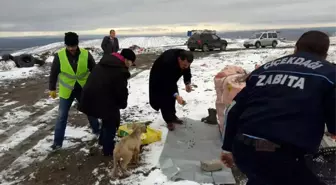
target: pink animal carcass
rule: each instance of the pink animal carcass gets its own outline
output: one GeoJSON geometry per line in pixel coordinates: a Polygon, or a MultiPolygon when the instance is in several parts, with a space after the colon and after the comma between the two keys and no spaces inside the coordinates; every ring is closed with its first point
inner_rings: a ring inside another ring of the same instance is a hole
{"type": "Polygon", "coordinates": [[[214,79],[215,87],[217,96],[216,103],[217,118],[218,120],[220,130],[222,133],[224,126],[224,112],[226,108],[230,105],[234,98],[245,86],[245,81],[246,73],[244,69],[240,67],[231,65],[228,65],[218,73],[217,74],[214,79]]]}

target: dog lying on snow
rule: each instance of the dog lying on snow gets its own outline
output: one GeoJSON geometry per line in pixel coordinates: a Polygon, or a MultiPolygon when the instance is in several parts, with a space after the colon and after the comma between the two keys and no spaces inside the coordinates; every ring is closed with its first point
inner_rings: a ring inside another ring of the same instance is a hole
{"type": "Polygon", "coordinates": [[[122,176],[127,176],[131,175],[129,171],[127,169],[128,164],[132,162],[136,165],[138,165],[140,158],[141,135],[146,132],[147,128],[147,124],[133,123],[132,128],[133,132],[129,135],[124,137],[117,143],[113,152],[113,168],[110,175],[113,179],[119,177],[119,171],[123,172],[122,173],[122,176]]]}

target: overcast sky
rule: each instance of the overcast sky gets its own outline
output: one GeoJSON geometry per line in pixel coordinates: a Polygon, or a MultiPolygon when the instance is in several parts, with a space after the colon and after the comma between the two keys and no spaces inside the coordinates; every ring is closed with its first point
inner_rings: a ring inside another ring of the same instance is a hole
{"type": "Polygon", "coordinates": [[[92,30],[100,28],[112,28],[135,27],[178,24],[190,26],[198,23],[219,24],[237,24],[249,26],[258,25],[285,25],[315,24],[336,23],[336,0],[89,0],[56,0],[52,1],[48,0],[0,0],[6,3],[1,2],[0,19],[0,32],[25,32],[36,31],[43,32],[77,30],[92,30]]]}

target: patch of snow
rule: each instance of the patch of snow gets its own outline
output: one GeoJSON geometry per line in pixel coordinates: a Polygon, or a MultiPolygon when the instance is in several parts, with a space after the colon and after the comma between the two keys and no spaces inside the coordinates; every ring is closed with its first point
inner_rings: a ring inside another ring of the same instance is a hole
{"type": "Polygon", "coordinates": [[[7,151],[10,149],[12,149],[25,140],[34,133],[45,124],[43,124],[36,126],[32,126],[28,125],[24,127],[20,130],[7,139],[2,143],[0,145],[0,156],[1,156],[7,151]]]}
{"type": "Polygon", "coordinates": [[[36,74],[43,74],[45,71],[45,69],[35,66],[34,67],[26,68],[16,68],[16,67],[8,71],[0,71],[0,80],[4,80],[19,79],[30,77],[36,74]]]}
{"type": "MultiPolygon", "coordinates": [[[[43,139],[38,142],[35,146],[16,159],[10,166],[7,170],[2,171],[0,174],[0,178],[4,178],[5,177],[10,178],[15,176],[16,172],[20,169],[26,168],[27,167],[31,164],[35,162],[43,161],[51,151],[50,146],[52,145],[53,139],[53,133],[50,134],[52,135],[49,135],[43,139]]],[[[75,127],[67,126],[66,132],[65,135],[65,139],[63,143],[63,149],[70,148],[74,147],[80,144],[80,140],[83,141],[87,140],[94,137],[86,128],[82,127],[75,127]]]]}
{"type": "MultiPolygon", "coordinates": [[[[0,108],[5,108],[5,107],[16,104],[17,103],[19,102],[17,101],[12,101],[8,102],[4,101],[5,102],[0,103],[1,104],[0,108]]],[[[0,110],[1,110],[2,109],[0,109],[0,110]]]]}
{"type": "Polygon", "coordinates": [[[25,106],[21,106],[16,108],[11,110],[12,111],[7,112],[3,115],[1,120],[0,121],[0,127],[4,126],[5,125],[10,126],[16,123],[21,122],[29,117],[32,113],[21,109],[25,106]]]}
{"type": "Polygon", "coordinates": [[[40,109],[56,103],[59,101],[56,101],[60,99],[56,99],[48,98],[46,99],[42,99],[37,102],[33,105],[33,107],[37,108],[41,108],[40,109]]]}

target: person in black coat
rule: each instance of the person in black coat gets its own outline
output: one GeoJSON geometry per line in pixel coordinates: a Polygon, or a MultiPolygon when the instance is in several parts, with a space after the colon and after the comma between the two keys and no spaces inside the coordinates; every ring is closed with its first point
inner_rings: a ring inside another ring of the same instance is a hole
{"type": "Polygon", "coordinates": [[[115,143],[114,140],[116,132],[120,124],[120,109],[125,109],[127,106],[128,92],[127,85],[127,81],[130,77],[130,73],[128,69],[135,61],[136,57],[134,52],[129,49],[123,49],[119,55],[119,53],[105,54],[93,70],[90,75],[85,86],[84,86],[78,110],[90,116],[102,119],[102,127],[99,139],[99,143],[103,145],[103,154],[110,157],[113,153],[115,143]]]}
{"type": "Polygon", "coordinates": [[[110,30],[110,34],[109,36],[105,36],[103,39],[102,44],[101,42],[101,47],[104,52],[104,54],[112,54],[114,52],[118,52],[119,50],[119,42],[117,38],[116,39],[116,35],[115,30],[110,30]]]}
{"type": "Polygon", "coordinates": [[[322,184],[317,177],[306,165],[304,155],[313,154],[318,151],[326,126],[331,134],[336,134],[335,106],[336,82],[336,67],[326,60],[330,42],[328,35],[319,31],[308,31],[301,36],[296,44],[294,54],[281,57],[265,64],[252,72],[246,82],[246,87],[239,92],[229,108],[226,125],[221,157],[222,161],[230,167],[233,166],[233,159],[238,168],[248,176],[248,185],[295,185],[299,184],[310,185],[322,184]]]}
{"type": "Polygon", "coordinates": [[[178,94],[178,89],[177,82],[183,74],[184,82],[186,87],[186,91],[189,92],[191,91],[191,75],[190,66],[193,60],[193,55],[191,52],[181,49],[170,49],[161,54],[156,60],[153,65],[150,72],[149,83],[149,99],[151,107],[157,111],[161,110],[161,113],[163,118],[167,124],[169,130],[175,130],[175,124],[181,124],[184,122],[176,116],[175,101],[178,101],[179,104],[183,104],[184,102],[183,98],[178,94]]]}

